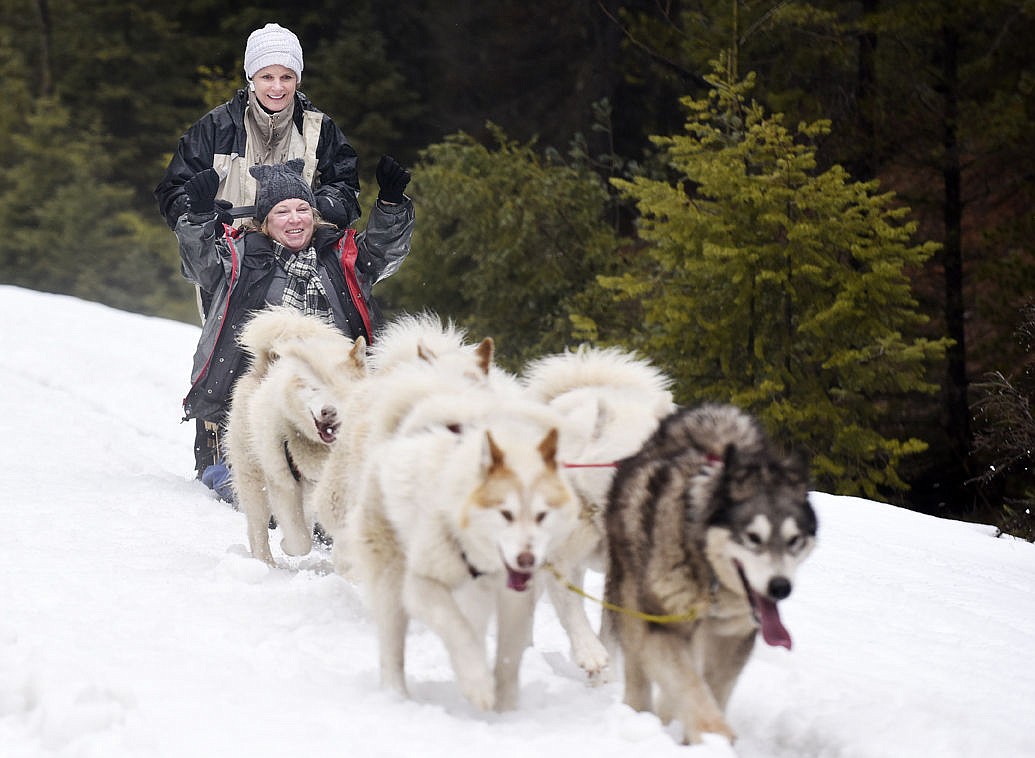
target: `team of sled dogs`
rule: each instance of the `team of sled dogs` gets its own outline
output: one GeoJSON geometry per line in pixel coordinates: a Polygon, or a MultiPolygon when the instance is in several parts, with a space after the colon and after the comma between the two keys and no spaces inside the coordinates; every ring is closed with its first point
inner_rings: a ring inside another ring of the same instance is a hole
{"type": "Polygon", "coordinates": [[[239,337],[253,362],[235,386],[226,431],[226,452],[253,556],[273,565],[269,527],[274,517],[285,555],[308,554],[316,523],[331,537],[335,572],[359,583],[377,628],[382,686],[406,695],[405,642],[411,617],[442,638],[462,694],[477,708],[503,710],[518,707],[520,659],[530,643],[534,608],[544,586],[570,639],[574,661],[594,680],[605,682],[618,659],[624,663],[625,703],[681,724],[684,743],[698,742],[703,731],[735,738],[723,712],[759,631],[768,645],[792,646],[776,605],[790,594],[795,570],[813,548],[818,523],[808,500],[807,464],[800,456],[780,454],[755,419],[732,405],[675,406],[668,377],[647,361],[625,350],[587,348],[541,357],[516,377],[493,364],[493,341],[470,342],[463,331],[427,312],[391,321],[371,346],[347,339],[332,327],[290,309],[273,308],[254,316],[239,337]],[[588,569],[604,572],[605,589],[598,632],[579,593],[588,569]],[[495,613],[496,661],[486,660],[489,621],[495,613]]]}

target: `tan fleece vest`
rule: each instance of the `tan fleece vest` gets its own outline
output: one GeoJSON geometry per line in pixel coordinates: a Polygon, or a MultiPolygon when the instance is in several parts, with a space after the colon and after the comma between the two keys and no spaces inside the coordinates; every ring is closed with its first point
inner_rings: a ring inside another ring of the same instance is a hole
{"type": "MultiPolygon", "coordinates": [[[[256,155],[265,142],[261,127],[257,126],[246,110],[245,118],[246,134],[246,153],[243,157],[237,154],[214,156],[213,166],[220,175],[221,182],[216,199],[230,201],[235,207],[255,204],[256,182],[247,168],[260,162],[256,155]]],[[[317,160],[316,154],[322,125],[323,114],[315,111],[304,111],[302,133],[293,127],[287,130],[282,138],[286,142],[272,147],[270,154],[284,161],[301,157],[305,162],[303,176],[310,186],[314,188],[317,160]]],[[[258,108],[252,92],[248,108],[258,108]]],[[[238,219],[234,226],[238,226],[251,219],[238,219]]]]}

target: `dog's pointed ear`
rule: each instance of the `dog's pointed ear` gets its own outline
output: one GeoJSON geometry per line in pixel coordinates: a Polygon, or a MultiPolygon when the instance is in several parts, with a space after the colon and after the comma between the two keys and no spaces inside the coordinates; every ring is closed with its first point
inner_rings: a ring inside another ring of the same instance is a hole
{"type": "Polygon", "coordinates": [[[734,500],[740,498],[751,486],[749,482],[753,479],[757,479],[761,472],[761,467],[765,465],[764,461],[741,450],[735,444],[729,444],[725,447],[722,459],[721,488],[734,500]]]}
{"type": "Polygon", "coordinates": [[[367,369],[366,351],[367,343],[364,337],[361,335],[354,340],[354,341],[349,353],[349,359],[358,370],[365,374],[367,369]]]}
{"type": "Polygon", "coordinates": [[[505,455],[503,451],[497,444],[490,431],[486,431],[485,438],[485,466],[488,473],[491,473],[496,470],[502,468],[505,464],[505,455]]]}
{"type": "Polygon", "coordinates": [[[540,443],[538,449],[547,468],[552,470],[556,470],[557,466],[556,458],[558,445],[558,431],[556,427],[552,427],[540,443]]]}
{"type": "Polygon", "coordinates": [[[799,450],[792,450],[781,460],[781,465],[787,478],[793,483],[798,484],[808,482],[810,477],[810,470],[809,462],[805,454],[799,450]]]}
{"type": "Polygon", "coordinates": [[[484,375],[488,375],[491,365],[494,352],[494,342],[491,337],[487,337],[479,343],[475,350],[475,355],[478,360],[478,366],[484,375]]]}
{"type": "Polygon", "coordinates": [[[438,356],[420,340],[417,346],[417,352],[418,358],[430,364],[434,364],[438,356]]]}

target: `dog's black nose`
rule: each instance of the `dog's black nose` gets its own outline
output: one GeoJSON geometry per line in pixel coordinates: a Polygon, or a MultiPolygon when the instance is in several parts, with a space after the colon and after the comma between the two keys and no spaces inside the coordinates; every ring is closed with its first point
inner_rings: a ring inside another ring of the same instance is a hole
{"type": "Polygon", "coordinates": [[[775,600],[780,600],[784,599],[790,595],[792,588],[791,582],[786,577],[775,577],[768,583],[768,595],[775,600]]]}

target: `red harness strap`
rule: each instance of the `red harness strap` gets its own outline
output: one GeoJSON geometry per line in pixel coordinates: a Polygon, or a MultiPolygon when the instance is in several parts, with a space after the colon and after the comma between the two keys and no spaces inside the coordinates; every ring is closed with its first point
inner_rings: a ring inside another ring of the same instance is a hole
{"type": "Polygon", "coordinates": [[[358,255],[358,248],[355,241],[356,229],[348,229],[345,235],[339,240],[338,245],[340,260],[346,283],[355,306],[362,320],[369,342],[372,342],[373,338],[369,309],[363,297],[355,270],[355,266],[358,255]]]}

